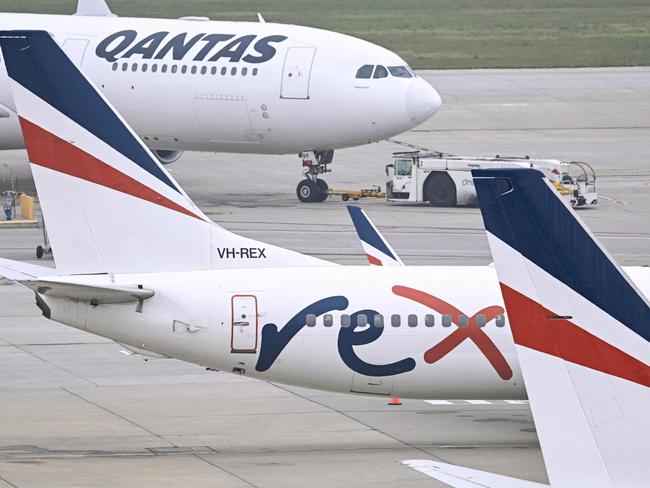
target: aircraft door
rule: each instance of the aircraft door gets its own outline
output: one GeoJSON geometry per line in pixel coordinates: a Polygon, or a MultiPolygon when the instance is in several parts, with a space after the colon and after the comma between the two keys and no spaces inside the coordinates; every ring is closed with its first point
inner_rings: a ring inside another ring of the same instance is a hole
{"type": "Polygon", "coordinates": [[[83,61],[83,58],[88,45],[88,40],[82,39],[65,39],[63,46],[63,50],[71,60],[77,67],[80,67],[83,61]]]}
{"type": "Polygon", "coordinates": [[[255,353],[257,349],[258,325],[258,313],[257,298],[252,295],[234,295],[231,300],[231,352],[236,353],[255,353]]]}
{"type": "Polygon", "coordinates": [[[294,47],[288,49],[285,59],[282,78],[281,89],[281,98],[288,99],[309,99],[309,89],[312,63],[317,49],[309,47],[294,47]]]}

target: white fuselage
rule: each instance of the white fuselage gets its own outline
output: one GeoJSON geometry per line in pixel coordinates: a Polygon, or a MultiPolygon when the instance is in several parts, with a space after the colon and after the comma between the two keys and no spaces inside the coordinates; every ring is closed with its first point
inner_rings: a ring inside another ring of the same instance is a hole
{"type": "MultiPolygon", "coordinates": [[[[145,301],[142,313],[137,313],[135,304],[89,306],[69,300],[46,298],[52,319],[131,346],[208,367],[262,379],[325,390],[429,399],[461,398],[510,399],[525,398],[525,390],[508,323],[503,316],[503,303],[494,269],[490,267],[326,267],[322,268],[239,269],[157,274],[115,275],[110,284],[139,285],[155,291],[155,296],[145,301]],[[367,315],[370,325],[362,327],[346,327],[346,316],[367,315]],[[373,320],[375,312],[383,316],[384,328],[375,327],[373,320]],[[483,327],[476,327],[481,315],[486,319],[483,327]],[[392,316],[399,316],[401,323],[397,327],[392,316]]],[[[650,288],[650,268],[634,268],[627,271],[638,286],[647,293],[650,288]]],[[[109,276],[73,277],[76,283],[109,284],[109,276]]]]}
{"type": "MultiPolygon", "coordinates": [[[[411,73],[402,59],[388,50],[356,38],[323,30],[299,26],[267,23],[200,21],[134,18],[94,17],[2,13],[0,17],[0,27],[4,30],[48,30],[61,45],[68,55],[89,76],[149,147],[162,150],[188,150],[283,154],[311,150],[328,150],[379,141],[410,129],[428,119],[440,105],[440,97],[427,82],[411,73]],[[364,65],[405,68],[393,71],[407,77],[394,76],[390,71],[382,78],[356,78],[357,72],[364,65]]],[[[0,149],[23,148],[23,140],[18,123],[4,64],[0,68],[0,149]]]]}

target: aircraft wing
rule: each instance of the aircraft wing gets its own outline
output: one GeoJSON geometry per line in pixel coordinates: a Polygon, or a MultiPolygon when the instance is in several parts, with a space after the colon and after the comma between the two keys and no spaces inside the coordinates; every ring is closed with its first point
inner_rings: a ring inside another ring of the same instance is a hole
{"type": "Polygon", "coordinates": [[[368,260],[371,265],[380,266],[403,266],[404,264],[397,254],[379,231],[360,207],[349,205],[347,208],[350,215],[363,248],[368,260]]]}
{"type": "Polygon", "coordinates": [[[431,460],[406,460],[401,463],[454,488],[548,488],[549,485],[542,484],[486,472],[431,460]]]}

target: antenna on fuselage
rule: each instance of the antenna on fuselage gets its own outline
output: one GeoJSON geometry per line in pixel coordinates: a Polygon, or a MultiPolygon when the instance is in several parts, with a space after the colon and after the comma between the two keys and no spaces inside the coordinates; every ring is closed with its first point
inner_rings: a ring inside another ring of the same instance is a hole
{"type": "Polygon", "coordinates": [[[257,14],[259,23],[266,23],[266,22],[261,13],[258,12],[257,14]]]}
{"type": "Polygon", "coordinates": [[[82,16],[117,17],[110,9],[105,0],[79,0],[77,10],[74,15],[82,16]]]}

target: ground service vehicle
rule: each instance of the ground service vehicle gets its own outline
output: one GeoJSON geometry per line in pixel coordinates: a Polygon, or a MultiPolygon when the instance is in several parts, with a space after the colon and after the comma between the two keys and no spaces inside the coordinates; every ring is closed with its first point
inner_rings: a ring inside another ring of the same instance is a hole
{"type": "Polygon", "coordinates": [[[587,162],[568,162],[552,159],[535,159],[528,157],[503,157],[498,155],[493,158],[453,156],[441,152],[421,151],[399,152],[393,154],[393,163],[386,166],[386,197],[388,201],[417,203],[428,202],[434,206],[476,206],[478,202],[471,171],[475,169],[530,167],[542,171],[553,184],[561,195],[574,207],[597,206],[596,177],[594,170],[587,162]]]}

